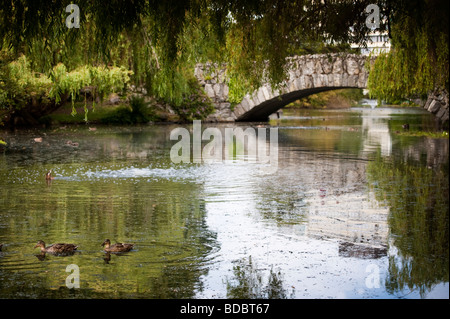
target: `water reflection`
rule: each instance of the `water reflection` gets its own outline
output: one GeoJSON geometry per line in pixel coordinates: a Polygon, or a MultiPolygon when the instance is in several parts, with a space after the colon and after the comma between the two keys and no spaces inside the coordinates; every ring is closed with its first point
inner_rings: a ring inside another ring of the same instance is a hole
{"type": "Polygon", "coordinates": [[[49,188],[44,181],[12,184],[7,188],[2,187],[2,204],[5,208],[0,217],[0,237],[9,243],[10,258],[0,260],[1,278],[9,278],[2,282],[0,293],[1,297],[15,297],[15,286],[21,285],[27,297],[50,297],[56,295],[50,290],[64,285],[67,274],[64,270],[68,264],[75,264],[80,267],[82,287],[96,291],[88,296],[113,298],[145,296],[150,297],[185,298],[194,296],[194,291],[200,287],[198,277],[205,272],[201,262],[206,262],[208,253],[214,246],[214,235],[209,232],[202,221],[205,213],[204,206],[198,196],[198,185],[194,184],[165,181],[148,183],[146,179],[140,181],[125,179],[116,184],[103,179],[84,181],[55,179],[49,188]],[[62,258],[53,258],[47,255],[36,255],[41,265],[36,265],[30,257],[32,250],[30,245],[38,237],[44,237],[50,242],[64,240],[77,242],[81,253],[62,258]],[[134,254],[118,256],[106,256],[99,245],[106,237],[138,243],[134,254]],[[36,277],[46,278],[40,285],[36,277]]]}
{"type": "MultiPolygon", "coordinates": [[[[448,283],[448,140],[407,137],[394,134],[404,122],[410,123],[411,129],[432,126],[429,115],[412,111],[353,109],[346,111],[304,111],[310,113],[289,115],[270,124],[279,128],[279,153],[276,174],[261,174],[262,163],[251,163],[246,156],[234,156],[228,161],[205,164],[171,164],[169,156],[171,126],[155,126],[130,128],[100,127],[94,132],[82,127],[61,130],[7,133],[5,138],[10,147],[0,158],[0,243],[6,243],[0,257],[0,298],[356,298],[427,298],[448,283]],[[31,248],[39,237],[51,242],[76,242],[81,254],[59,258],[50,256],[40,259],[31,248]],[[133,253],[117,255],[104,253],[99,245],[106,237],[113,241],[137,243],[133,253]],[[68,290],[65,286],[67,264],[78,264],[81,275],[81,290],[68,290]],[[373,289],[366,286],[367,268],[374,265],[380,270],[381,288],[373,289]],[[55,178],[50,184],[45,181],[45,172],[52,168],[55,178]],[[69,140],[79,144],[75,147],[65,144],[69,140]],[[41,144],[34,141],[36,136],[42,136],[41,144]]],[[[217,125],[222,130],[231,125],[217,125]]]]}
{"type": "Polygon", "coordinates": [[[365,135],[364,146],[363,152],[366,153],[379,147],[383,156],[391,156],[393,143],[387,119],[388,115],[381,117],[380,116],[374,117],[369,114],[362,114],[362,129],[365,135]]]}
{"type": "Polygon", "coordinates": [[[47,257],[50,256],[59,257],[63,257],[72,256],[76,254],[80,254],[80,252],[71,251],[73,252],[58,253],[44,252],[40,252],[40,253],[35,255],[35,256],[38,260],[42,261],[52,257],[47,257]]]}
{"type": "Polygon", "coordinates": [[[269,270],[267,280],[264,275],[265,271],[259,269],[252,261],[251,255],[250,257],[238,260],[234,262],[233,271],[234,274],[233,278],[227,279],[227,298],[234,299],[285,299],[289,297],[289,293],[284,287],[284,285],[281,272],[276,272],[272,269],[269,270]]]}
{"type": "Polygon", "coordinates": [[[353,257],[365,259],[376,259],[387,256],[387,249],[383,248],[375,247],[363,244],[358,244],[347,242],[341,242],[339,245],[339,255],[345,257],[353,257]]]}
{"type": "Polygon", "coordinates": [[[414,162],[395,159],[388,161],[379,156],[368,165],[369,180],[373,183],[376,195],[379,200],[385,202],[390,209],[389,219],[390,233],[390,247],[388,277],[386,279],[386,289],[392,293],[408,289],[413,290],[417,288],[422,296],[431,291],[434,286],[441,282],[448,282],[449,270],[449,205],[448,160],[435,169],[418,165],[414,162]],[[392,184],[392,180],[398,181],[392,184]]]}

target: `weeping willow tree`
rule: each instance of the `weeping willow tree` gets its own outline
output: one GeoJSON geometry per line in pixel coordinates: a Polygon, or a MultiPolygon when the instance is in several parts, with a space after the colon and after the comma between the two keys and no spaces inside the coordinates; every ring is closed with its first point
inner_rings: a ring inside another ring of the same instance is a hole
{"type": "Polygon", "coordinates": [[[340,52],[348,50],[352,42],[364,44],[368,29],[365,23],[366,16],[365,8],[371,1],[279,1],[275,0],[263,1],[219,1],[221,6],[219,11],[227,14],[221,25],[225,26],[226,30],[225,43],[226,50],[223,58],[227,64],[228,83],[230,90],[229,97],[231,102],[239,103],[245,94],[252,91],[264,82],[270,83],[272,87],[276,88],[287,78],[286,57],[297,54],[330,52],[330,47],[340,52]]]}
{"type": "MultiPolygon", "coordinates": [[[[271,0],[233,1],[218,0],[158,1],[141,0],[125,1],[78,0],[80,28],[68,28],[65,22],[69,15],[65,8],[71,1],[50,1],[0,0],[0,44],[8,55],[16,59],[23,54],[28,58],[32,71],[48,76],[58,63],[63,63],[70,72],[84,65],[125,67],[133,72],[130,76],[130,83],[145,86],[150,94],[173,105],[180,106],[198,90],[193,79],[193,70],[195,63],[207,61],[227,63],[231,99],[238,102],[244,94],[264,81],[269,81],[275,87],[286,78],[285,65],[287,56],[304,52],[313,53],[317,43],[324,43],[328,46],[353,42],[363,43],[369,30],[365,24],[367,15],[364,8],[375,1],[365,0],[318,1],[308,0],[291,1],[271,0]]],[[[385,1],[379,1],[379,6],[385,8],[385,1]]],[[[8,89],[3,85],[0,90],[8,89]]]]}
{"type": "Polygon", "coordinates": [[[424,98],[431,90],[442,89],[449,90],[449,5],[448,1],[422,0],[412,1],[389,1],[390,13],[390,32],[392,39],[392,50],[387,54],[383,54],[378,57],[371,69],[368,84],[371,94],[379,99],[392,100],[414,97],[424,98]]]}

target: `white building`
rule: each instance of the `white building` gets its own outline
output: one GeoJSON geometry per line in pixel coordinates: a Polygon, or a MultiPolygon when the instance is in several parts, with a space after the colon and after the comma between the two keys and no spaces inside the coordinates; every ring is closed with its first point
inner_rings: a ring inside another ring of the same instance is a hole
{"type": "Polygon", "coordinates": [[[359,44],[351,44],[351,48],[361,49],[361,54],[365,55],[369,55],[371,53],[377,54],[389,52],[391,46],[389,38],[387,32],[372,31],[369,34],[367,41],[367,48],[359,44]]]}

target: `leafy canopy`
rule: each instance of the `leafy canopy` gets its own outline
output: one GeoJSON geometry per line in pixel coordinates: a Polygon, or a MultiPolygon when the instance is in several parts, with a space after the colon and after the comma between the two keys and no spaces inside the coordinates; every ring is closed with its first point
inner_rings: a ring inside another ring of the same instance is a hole
{"type": "Polygon", "coordinates": [[[62,61],[71,71],[83,64],[114,64],[134,70],[133,82],[146,85],[151,93],[175,104],[180,104],[189,87],[189,76],[195,63],[210,60],[228,63],[231,78],[235,83],[237,96],[240,89],[256,86],[264,74],[275,85],[285,77],[284,66],[286,56],[305,52],[315,44],[325,42],[330,45],[347,42],[363,42],[368,31],[365,22],[367,15],[364,10],[373,0],[352,1],[348,0],[328,1],[298,0],[294,1],[270,0],[231,1],[219,0],[161,0],[157,1],[141,0],[126,1],[80,0],[76,3],[80,9],[80,28],[67,29],[65,21],[69,14],[64,10],[71,1],[21,0],[1,0],[0,13],[0,45],[11,49],[18,55],[22,52],[30,58],[33,69],[39,72],[46,73],[62,61]]]}
{"type": "Polygon", "coordinates": [[[275,87],[285,79],[285,58],[290,55],[349,49],[342,44],[365,43],[368,32],[366,6],[374,3],[379,6],[381,15],[380,30],[388,30],[392,41],[393,49],[390,54],[377,59],[369,80],[370,87],[374,95],[385,98],[402,95],[423,94],[435,87],[448,87],[448,3],[444,0],[416,0],[410,1],[374,0],[331,0],[327,1],[301,0],[288,1],[280,0],[184,0],[141,0],[125,1],[77,0],[80,11],[80,28],[68,29],[64,23],[68,15],[64,8],[72,1],[20,0],[0,0],[0,45],[18,58],[23,53],[27,58],[33,71],[50,76],[59,63],[63,63],[69,72],[82,72],[82,66],[102,67],[106,65],[131,70],[130,81],[138,86],[145,86],[149,94],[180,107],[196,88],[192,86],[194,67],[196,63],[210,61],[227,64],[227,69],[231,100],[238,103],[245,93],[267,80],[275,87]]]}
{"type": "Polygon", "coordinates": [[[414,0],[405,2],[401,1],[389,3],[391,7],[391,18],[392,49],[388,54],[384,54],[378,57],[371,69],[368,83],[371,94],[380,99],[392,100],[414,96],[423,97],[436,88],[449,90],[449,41],[449,2],[441,0],[414,0]]]}

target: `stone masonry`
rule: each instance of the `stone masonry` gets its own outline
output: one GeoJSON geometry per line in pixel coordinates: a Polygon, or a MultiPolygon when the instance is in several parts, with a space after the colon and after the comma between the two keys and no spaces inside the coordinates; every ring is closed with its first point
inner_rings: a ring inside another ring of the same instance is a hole
{"type": "Polygon", "coordinates": [[[277,89],[272,89],[269,83],[265,84],[250,94],[247,94],[239,104],[235,105],[232,112],[228,96],[229,90],[226,80],[226,65],[219,65],[211,63],[197,65],[195,69],[195,75],[207,95],[215,105],[216,112],[208,117],[206,121],[221,122],[248,121],[266,121],[269,115],[275,112],[284,106],[300,98],[313,94],[329,90],[347,88],[365,88],[367,84],[368,72],[365,67],[367,57],[353,54],[334,53],[336,54],[320,54],[289,57],[287,63],[288,79],[277,89]]]}
{"type": "Polygon", "coordinates": [[[435,90],[428,95],[428,98],[423,107],[427,110],[432,113],[443,123],[448,123],[449,119],[449,93],[445,90],[435,90]]]}

